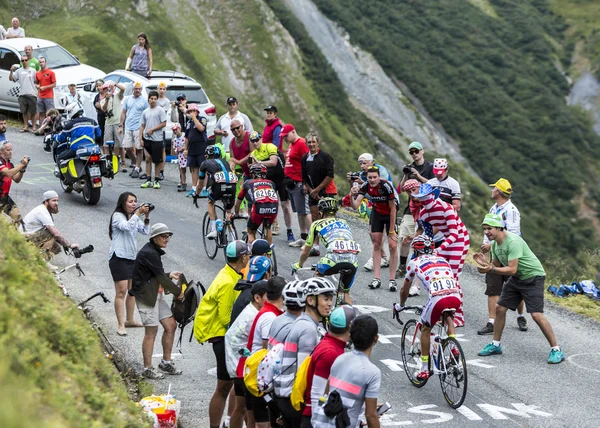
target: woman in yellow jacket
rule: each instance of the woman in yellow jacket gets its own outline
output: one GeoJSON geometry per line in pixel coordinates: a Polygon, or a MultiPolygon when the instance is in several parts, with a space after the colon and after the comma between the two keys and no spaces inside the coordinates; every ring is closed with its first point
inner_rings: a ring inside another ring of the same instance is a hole
{"type": "Polygon", "coordinates": [[[209,406],[210,428],[219,428],[227,397],[233,384],[226,367],[225,341],[224,337],[228,327],[234,302],[240,293],[233,288],[242,277],[241,271],[247,264],[251,251],[243,241],[238,240],[229,243],[226,249],[227,263],[214,279],[200,303],[194,321],[194,334],[199,343],[211,342],[217,363],[217,385],[209,406]]]}

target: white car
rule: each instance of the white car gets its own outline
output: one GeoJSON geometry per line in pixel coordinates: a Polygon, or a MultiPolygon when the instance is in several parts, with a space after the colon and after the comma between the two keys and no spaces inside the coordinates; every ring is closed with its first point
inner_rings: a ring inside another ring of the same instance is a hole
{"type": "Polygon", "coordinates": [[[31,45],[33,49],[33,56],[38,59],[41,55],[46,58],[48,68],[55,72],[57,86],[54,89],[54,100],[55,108],[61,110],[65,107],[61,101],[68,93],[68,83],[76,83],[78,88],[82,88],[86,84],[106,75],[102,70],[80,63],[77,57],[73,55],[61,46],[51,41],[34,38],[14,38],[0,41],[0,110],[19,111],[18,97],[19,91],[19,84],[9,80],[10,68],[16,64],[20,64],[20,59],[26,45],[31,45]]]}
{"type": "MultiPolygon", "coordinates": [[[[111,81],[125,86],[124,100],[133,93],[133,83],[140,81],[143,87],[141,96],[147,99],[149,91],[157,90],[159,82],[165,82],[167,86],[166,98],[174,102],[179,94],[185,94],[188,105],[192,103],[197,104],[200,110],[200,115],[207,118],[207,135],[209,142],[215,139],[214,131],[217,121],[215,105],[211,103],[200,83],[185,74],[172,71],[152,71],[151,77],[144,77],[125,70],[116,70],[103,77],[104,82],[111,81]]],[[[93,101],[96,95],[96,89],[93,84],[89,84],[84,87],[84,92],[80,92],[84,101],[84,113],[86,117],[97,118],[93,101]]],[[[167,125],[165,129],[165,137],[168,143],[172,138],[171,124],[171,107],[167,115],[167,125]]]]}

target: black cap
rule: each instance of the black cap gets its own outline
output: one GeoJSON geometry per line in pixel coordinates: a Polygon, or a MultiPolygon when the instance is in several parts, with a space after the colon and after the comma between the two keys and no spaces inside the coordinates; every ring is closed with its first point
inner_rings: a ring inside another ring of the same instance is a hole
{"type": "Polygon", "coordinates": [[[272,111],[277,113],[278,111],[276,106],[272,105],[268,105],[265,109],[264,107],[264,111],[272,111]]]}
{"type": "Polygon", "coordinates": [[[266,239],[256,239],[252,244],[251,248],[252,254],[256,256],[265,255],[271,252],[271,246],[266,239]]]}
{"type": "Polygon", "coordinates": [[[181,93],[177,95],[176,100],[179,101],[184,100],[182,99],[187,99],[187,96],[185,94],[181,93]]]}
{"type": "Polygon", "coordinates": [[[229,97],[228,99],[227,97],[226,104],[237,103],[237,99],[234,97],[229,97]]]}
{"type": "Polygon", "coordinates": [[[259,280],[252,285],[251,290],[251,294],[254,295],[259,294],[261,295],[266,293],[267,291],[267,287],[268,281],[266,280],[259,280]]]}

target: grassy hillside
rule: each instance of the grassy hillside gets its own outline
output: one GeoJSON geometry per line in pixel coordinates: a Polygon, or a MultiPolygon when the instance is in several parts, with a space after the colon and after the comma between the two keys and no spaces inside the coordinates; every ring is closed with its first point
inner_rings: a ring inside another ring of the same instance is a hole
{"type": "Polygon", "coordinates": [[[376,0],[367,3],[357,0],[316,0],[317,5],[329,18],[338,22],[349,32],[352,42],[371,52],[388,73],[407,84],[420,99],[434,118],[459,142],[462,152],[485,181],[492,183],[499,177],[509,178],[515,190],[514,200],[521,210],[524,235],[538,254],[560,253],[570,256],[591,245],[589,225],[578,218],[574,197],[585,189],[594,191],[590,203],[595,209],[600,199],[597,189],[600,137],[593,133],[587,117],[578,110],[567,107],[564,98],[568,92],[568,83],[557,68],[557,60],[568,66],[570,57],[564,34],[566,22],[552,13],[547,0],[520,0],[397,2],[391,9],[385,0],[376,0]]]}
{"type": "Polygon", "coordinates": [[[139,410],[129,398],[114,366],[106,358],[98,337],[80,311],[75,309],[72,301],[64,297],[35,249],[24,241],[21,235],[0,218],[0,348],[0,389],[3,398],[2,411],[2,427],[101,427],[105,426],[120,427],[144,426],[139,410]]]}

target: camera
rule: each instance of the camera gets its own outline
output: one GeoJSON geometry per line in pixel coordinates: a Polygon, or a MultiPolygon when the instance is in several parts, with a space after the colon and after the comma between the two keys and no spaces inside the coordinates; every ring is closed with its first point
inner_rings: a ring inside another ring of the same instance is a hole
{"type": "Polygon", "coordinates": [[[141,205],[143,206],[147,206],[149,210],[150,211],[152,211],[156,208],[155,207],[153,204],[149,203],[145,203],[141,205]]]}
{"type": "Polygon", "coordinates": [[[403,173],[407,175],[411,174],[413,166],[411,165],[404,165],[402,169],[403,173]]]}
{"type": "Polygon", "coordinates": [[[360,173],[358,172],[351,172],[350,175],[350,181],[353,182],[358,180],[359,178],[360,180],[360,173]]]}
{"type": "Polygon", "coordinates": [[[111,110],[107,111],[106,114],[106,118],[109,119],[113,117],[114,115],[112,108],[111,110]]]}

